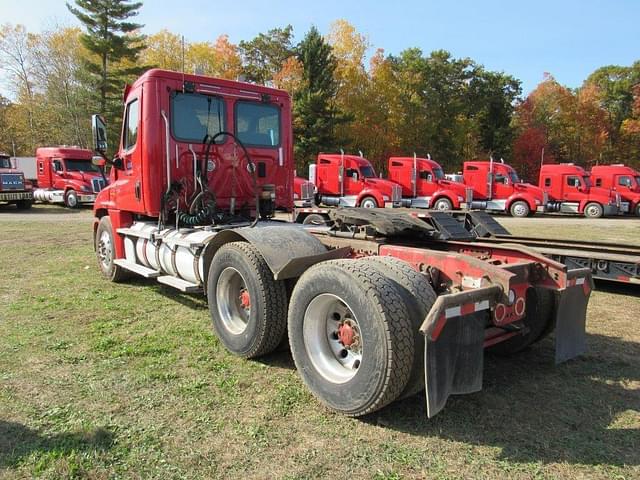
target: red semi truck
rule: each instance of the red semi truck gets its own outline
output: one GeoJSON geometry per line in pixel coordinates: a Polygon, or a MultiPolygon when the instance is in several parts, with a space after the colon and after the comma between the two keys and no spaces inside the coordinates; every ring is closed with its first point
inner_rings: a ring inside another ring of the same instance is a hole
{"type": "Polygon", "coordinates": [[[591,170],[591,181],[595,187],[599,187],[612,190],[620,194],[621,200],[621,208],[624,213],[640,216],[640,172],[630,167],[620,164],[594,166],[591,170]]]}
{"type": "Polygon", "coordinates": [[[526,217],[545,210],[547,202],[547,196],[539,187],[526,183],[521,182],[516,172],[510,165],[490,159],[489,161],[468,161],[463,163],[463,179],[465,184],[472,189],[473,200],[468,205],[471,209],[476,209],[508,213],[515,217],[526,217]]]}
{"type": "Polygon", "coordinates": [[[539,185],[549,197],[548,210],[561,213],[582,214],[586,217],[593,218],[616,215],[625,207],[622,203],[620,195],[609,189],[592,186],[590,175],[580,166],[569,163],[567,164],[552,164],[542,165],[539,178],[539,185]]]}
{"type": "Polygon", "coordinates": [[[62,147],[42,147],[37,149],[35,159],[37,175],[37,188],[34,192],[34,200],[51,203],[61,203],[70,208],[75,208],[82,204],[93,204],[97,194],[105,185],[106,179],[98,168],[92,162],[93,154],[91,150],[74,147],[60,146],[62,147]]]}
{"type": "MultiPolygon", "coordinates": [[[[400,398],[425,390],[428,417],[442,410],[449,395],[481,390],[484,347],[507,355],[527,347],[555,328],[556,362],[578,356],[585,348],[585,315],[592,284],[590,269],[570,269],[533,251],[507,245],[492,246],[475,240],[454,218],[446,229],[441,222],[422,221],[398,210],[354,208],[332,210],[332,227],[308,227],[272,219],[276,210],[292,211],[294,178],[290,97],[286,92],[256,85],[153,69],[126,88],[123,134],[111,164],[110,183],[99,193],[94,206],[94,243],[99,267],[107,280],[124,281],[131,273],[151,278],[184,292],[205,292],[215,333],[229,352],[250,359],[273,351],[288,334],[292,357],[304,382],[319,401],[335,411],[352,416],[368,414],[400,398]]],[[[96,150],[103,154],[107,147],[106,128],[100,116],[92,117],[96,150]]],[[[364,161],[356,161],[358,178],[369,177],[364,161]]]]}
{"type": "Polygon", "coordinates": [[[392,157],[388,159],[388,165],[389,179],[402,187],[402,205],[406,207],[427,208],[438,210],[444,210],[459,209],[466,200],[467,194],[467,188],[464,184],[445,179],[445,175],[440,165],[430,158],[415,157],[392,157]]]}
{"type": "Polygon", "coordinates": [[[384,179],[378,178],[372,165],[367,159],[357,155],[333,154],[320,153],[317,158],[317,163],[309,166],[309,181],[315,185],[316,202],[321,205],[372,208],[401,206],[401,187],[395,183],[384,179]]]}
{"type": "Polygon", "coordinates": [[[11,204],[15,204],[18,209],[22,210],[31,208],[33,201],[33,187],[30,181],[25,178],[24,173],[13,165],[10,157],[8,154],[0,152],[0,202],[11,204]]]}

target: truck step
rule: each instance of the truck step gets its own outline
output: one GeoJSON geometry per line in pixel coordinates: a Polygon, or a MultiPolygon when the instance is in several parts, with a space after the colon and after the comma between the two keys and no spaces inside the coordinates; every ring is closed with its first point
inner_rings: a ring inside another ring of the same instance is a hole
{"type": "Polygon", "coordinates": [[[192,293],[199,292],[202,290],[201,286],[170,275],[163,276],[159,276],[157,279],[158,282],[175,288],[183,292],[188,293],[192,293]]]}
{"type": "Polygon", "coordinates": [[[145,278],[155,278],[157,277],[162,273],[157,271],[136,263],[130,262],[125,259],[117,259],[113,262],[118,266],[119,266],[144,277],[145,278]]]}

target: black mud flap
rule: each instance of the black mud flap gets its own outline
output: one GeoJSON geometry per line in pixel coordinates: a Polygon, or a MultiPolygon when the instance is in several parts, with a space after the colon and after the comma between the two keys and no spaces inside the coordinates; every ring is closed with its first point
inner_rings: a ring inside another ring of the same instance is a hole
{"type": "Polygon", "coordinates": [[[482,389],[485,328],[485,314],[481,312],[452,318],[447,320],[445,325],[436,340],[431,340],[429,335],[425,336],[425,378],[427,409],[429,419],[443,409],[449,396],[453,394],[465,394],[477,392],[482,389]]]}
{"type": "Polygon", "coordinates": [[[589,298],[594,286],[590,271],[587,269],[569,270],[568,275],[570,286],[559,292],[557,298],[555,322],[555,360],[556,364],[566,361],[580,355],[586,351],[586,312],[589,298]]]}

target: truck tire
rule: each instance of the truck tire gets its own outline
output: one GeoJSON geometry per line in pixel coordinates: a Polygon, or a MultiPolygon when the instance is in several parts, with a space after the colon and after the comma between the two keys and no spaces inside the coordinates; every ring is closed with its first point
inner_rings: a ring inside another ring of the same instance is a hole
{"type": "Polygon", "coordinates": [[[519,218],[523,218],[529,216],[531,210],[527,202],[521,200],[517,200],[511,204],[509,209],[511,216],[519,218]]]}
{"type": "Polygon", "coordinates": [[[375,198],[371,196],[365,196],[361,201],[359,206],[363,208],[378,208],[379,206],[375,198]]]}
{"type": "Polygon", "coordinates": [[[64,203],[66,207],[73,209],[78,207],[79,205],[77,192],[75,190],[71,189],[65,193],[64,199],[64,203]]]}
{"type": "Polygon", "coordinates": [[[389,278],[398,284],[404,301],[407,306],[412,327],[412,333],[414,341],[414,360],[407,385],[399,397],[400,399],[412,396],[424,389],[425,385],[424,364],[424,337],[419,330],[427,314],[431,309],[437,297],[435,292],[426,277],[418,272],[407,263],[394,257],[384,256],[371,256],[360,261],[369,264],[379,270],[381,274],[389,278]]]}
{"type": "Polygon", "coordinates": [[[446,197],[442,197],[435,201],[433,205],[433,209],[442,211],[447,210],[452,210],[453,206],[451,201],[447,198],[446,197]]]}
{"type": "Polygon", "coordinates": [[[101,271],[106,278],[113,282],[120,282],[127,279],[131,276],[130,272],[114,263],[115,257],[113,230],[109,216],[103,216],[100,220],[97,229],[95,239],[95,249],[98,262],[101,271]]]}
{"type": "Polygon", "coordinates": [[[526,300],[527,311],[523,320],[524,326],[528,328],[528,332],[521,334],[517,334],[502,342],[492,346],[487,349],[490,352],[502,356],[508,356],[520,352],[532,344],[543,339],[553,330],[553,319],[552,315],[555,302],[554,291],[542,288],[531,288],[527,291],[526,300]]]}
{"type": "Polygon", "coordinates": [[[214,256],[209,270],[207,289],[209,308],[214,330],[221,342],[231,353],[246,358],[254,358],[271,352],[280,344],[286,331],[287,297],[285,282],[275,280],[271,271],[255,246],[245,242],[232,242],[221,247],[214,256]]]}
{"type": "Polygon", "coordinates": [[[603,216],[603,206],[596,202],[591,202],[586,205],[584,209],[584,216],[588,218],[599,218],[603,216]]]}
{"type": "Polygon", "coordinates": [[[31,208],[34,201],[30,200],[20,200],[16,202],[16,208],[19,210],[27,210],[31,208]]]}
{"type": "Polygon", "coordinates": [[[638,217],[640,217],[640,201],[636,206],[635,211],[635,215],[638,217]]]}
{"type": "Polygon", "coordinates": [[[414,358],[414,341],[407,309],[397,285],[371,265],[353,260],[334,260],[320,263],[310,268],[302,275],[293,291],[289,308],[288,329],[291,351],[296,367],[304,382],[318,400],[332,410],[351,416],[361,416],[377,410],[394,401],[404,391],[410,376],[414,358]]]}
{"type": "Polygon", "coordinates": [[[304,225],[309,225],[324,226],[329,224],[329,219],[325,215],[319,214],[308,214],[304,219],[302,223],[304,225]]]}

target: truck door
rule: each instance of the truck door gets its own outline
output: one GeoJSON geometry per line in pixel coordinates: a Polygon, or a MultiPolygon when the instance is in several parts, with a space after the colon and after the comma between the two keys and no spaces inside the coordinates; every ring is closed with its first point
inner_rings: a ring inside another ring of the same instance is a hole
{"type": "Polygon", "coordinates": [[[507,199],[513,192],[513,186],[510,180],[509,173],[506,168],[501,165],[494,165],[493,199],[507,199]]]}
{"type": "Polygon", "coordinates": [[[358,195],[362,189],[360,172],[357,165],[355,163],[348,161],[345,162],[344,179],[345,179],[344,196],[349,196],[358,195]]]}
{"type": "Polygon", "coordinates": [[[432,196],[436,189],[436,185],[434,182],[434,175],[430,167],[420,167],[419,165],[418,169],[417,182],[418,186],[417,190],[419,196],[432,196]]]}
{"type": "Polygon", "coordinates": [[[132,90],[128,95],[124,113],[124,118],[118,156],[122,162],[122,168],[117,171],[118,176],[114,186],[115,192],[119,199],[119,203],[127,206],[121,208],[136,212],[144,211],[142,199],[141,158],[141,139],[140,114],[142,103],[142,90],[140,86],[132,90]]]}
{"type": "Polygon", "coordinates": [[[585,194],[581,191],[583,187],[582,181],[580,177],[576,175],[564,175],[564,180],[562,198],[563,200],[573,202],[579,202],[585,194]]]}
{"type": "Polygon", "coordinates": [[[52,188],[59,189],[65,189],[64,171],[64,167],[63,162],[61,158],[51,158],[51,175],[52,179],[51,184],[52,188]]]}

